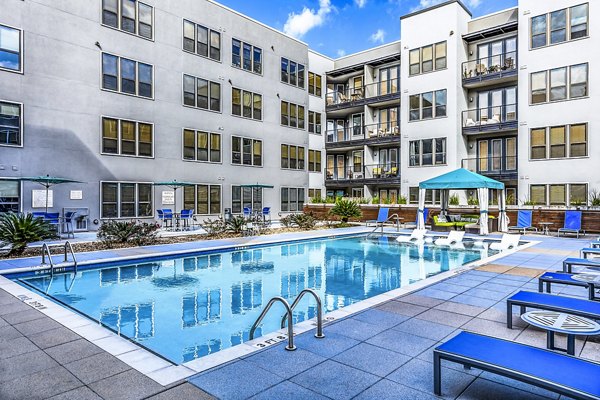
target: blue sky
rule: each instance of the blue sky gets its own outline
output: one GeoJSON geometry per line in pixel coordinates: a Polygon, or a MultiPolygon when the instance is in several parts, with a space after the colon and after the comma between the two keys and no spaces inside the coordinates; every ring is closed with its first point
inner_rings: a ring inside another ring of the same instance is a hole
{"type": "MultiPolygon", "coordinates": [[[[306,42],[316,51],[334,58],[398,40],[400,34],[399,17],[412,11],[442,2],[442,0],[299,0],[295,1],[271,0],[216,0],[223,4],[268,25],[285,32],[306,42]]],[[[516,0],[463,0],[475,17],[518,5],[516,0]]]]}

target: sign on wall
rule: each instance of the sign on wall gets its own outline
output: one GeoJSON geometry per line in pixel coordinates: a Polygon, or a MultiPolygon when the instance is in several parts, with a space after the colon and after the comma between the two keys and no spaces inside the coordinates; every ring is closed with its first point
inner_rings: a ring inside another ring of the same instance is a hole
{"type": "Polygon", "coordinates": [[[47,205],[49,208],[53,207],[53,190],[48,190],[48,192],[45,190],[32,190],[32,208],[46,208],[47,205]],[[46,203],[46,193],[48,193],[48,200],[46,203]]]}
{"type": "Polygon", "coordinates": [[[71,190],[70,193],[70,200],[81,200],[83,199],[83,195],[82,190],[71,190]]]}
{"type": "Polygon", "coordinates": [[[173,191],[163,191],[162,194],[162,204],[165,205],[174,205],[175,203],[175,192],[173,191]]]}

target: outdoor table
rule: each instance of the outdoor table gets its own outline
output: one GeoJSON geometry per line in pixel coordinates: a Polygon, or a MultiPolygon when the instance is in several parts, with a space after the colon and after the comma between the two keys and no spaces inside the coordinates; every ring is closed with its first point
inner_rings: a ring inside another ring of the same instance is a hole
{"type": "Polygon", "coordinates": [[[555,224],[551,222],[540,222],[539,224],[541,227],[542,233],[545,235],[550,235],[549,227],[555,224]]]}
{"type": "Polygon", "coordinates": [[[570,355],[575,355],[575,336],[579,336],[583,335],[590,336],[600,334],[600,325],[590,319],[569,314],[552,311],[536,310],[522,314],[521,319],[530,324],[543,329],[547,331],[547,349],[554,350],[565,351],[570,355]],[[554,343],[554,336],[555,332],[567,334],[567,349],[557,348],[554,343]]]}

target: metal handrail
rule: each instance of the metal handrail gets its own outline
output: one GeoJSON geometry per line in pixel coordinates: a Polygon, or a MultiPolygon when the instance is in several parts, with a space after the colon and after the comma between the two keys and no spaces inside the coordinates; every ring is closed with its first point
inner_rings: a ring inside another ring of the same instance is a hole
{"type": "Polygon", "coordinates": [[[290,318],[291,313],[301,300],[306,294],[310,294],[314,297],[317,304],[317,331],[315,334],[315,338],[324,338],[322,318],[322,302],[318,294],[312,289],[303,289],[299,294],[290,306],[290,310],[288,315],[283,315],[281,323],[281,328],[285,328],[285,321],[287,316],[288,322],[288,328],[289,330],[290,318]]]}
{"type": "Polygon", "coordinates": [[[396,218],[396,226],[397,232],[399,232],[400,226],[400,218],[398,214],[391,214],[385,221],[381,222],[381,226],[377,226],[378,223],[379,225],[379,222],[376,223],[376,226],[374,230],[367,234],[366,238],[368,238],[380,228],[381,228],[381,233],[383,233],[384,224],[389,221],[393,218],[396,218]]]}
{"type": "Polygon", "coordinates": [[[263,310],[258,318],[253,325],[250,331],[249,336],[249,340],[253,340],[255,331],[258,326],[262,321],[272,306],[277,302],[281,302],[286,309],[286,313],[288,320],[288,345],[284,348],[289,351],[297,350],[293,342],[293,325],[292,314],[290,306],[288,302],[284,298],[277,296],[271,299],[263,310]]]}
{"type": "Polygon", "coordinates": [[[46,261],[45,257],[47,253],[50,265],[51,278],[53,276],[54,266],[49,247],[47,243],[42,244],[42,265],[46,265],[46,261]]]}
{"type": "Polygon", "coordinates": [[[74,272],[76,275],[78,264],[75,255],[72,245],[69,241],[66,241],[64,245],[64,262],[68,262],[67,251],[69,251],[70,252],[73,260],[74,266],[74,272]]]}

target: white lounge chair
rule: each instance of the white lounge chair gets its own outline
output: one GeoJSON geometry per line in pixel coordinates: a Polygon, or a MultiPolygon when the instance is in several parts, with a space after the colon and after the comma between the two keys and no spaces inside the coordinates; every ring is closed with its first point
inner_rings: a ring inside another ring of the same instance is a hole
{"type": "Polygon", "coordinates": [[[501,241],[490,244],[490,249],[503,251],[515,248],[519,245],[520,237],[522,235],[503,234],[501,241]]]}
{"type": "Polygon", "coordinates": [[[458,231],[454,230],[449,232],[448,236],[444,238],[439,238],[435,240],[434,244],[440,246],[452,246],[461,243],[465,234],[465,231],[458,231]]]}
{"type": "Polygon", "coordinates": [[[404,235],[397,238],[396,241],[400,243],[411,243],[422,242],[424,239],[426,232],[426,230],[424,230],[414,229],[409,237],[404,235]]]}

